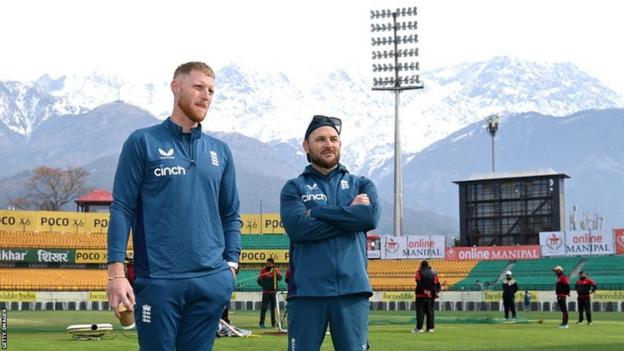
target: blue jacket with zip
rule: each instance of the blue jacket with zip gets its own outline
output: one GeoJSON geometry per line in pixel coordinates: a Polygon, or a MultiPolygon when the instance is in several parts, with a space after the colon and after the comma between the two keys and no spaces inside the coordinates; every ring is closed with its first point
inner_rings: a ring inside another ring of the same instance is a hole
{"type": "Polygon", "coordinates": [[[132,227],[135,271],[137,277],[164,278],[190,278],[228,269],[228,262],[237,263],[240,255],[240,226],[239,201],[235,178],[234,163],[230,149],[225,143],[201,132],[201,123],[189,133],[183,133],[182,128],[168,119],[160,124],[133,132],[123,145],[114,181],[113,198],[108,235],[108,262],[124,262],[129,232],[132,227]]]}
{"type": "Polygon", "coordinates": [[[290,239],[290,244],[288,297],[329,297],[363,293],[368,295],[372,294],[367,272],[367,243],[366,232],[375,228],[379,222],[380,210],[376,188],[372,181],[364,177],[352,176],[342,164],[325,176],[309,165],[299,177],[289,180],[281,191],[281,218],[290,239]],[[361,193],[366,193],[370,200],[370,205],[350,205],[354,198],[361,193]]]}

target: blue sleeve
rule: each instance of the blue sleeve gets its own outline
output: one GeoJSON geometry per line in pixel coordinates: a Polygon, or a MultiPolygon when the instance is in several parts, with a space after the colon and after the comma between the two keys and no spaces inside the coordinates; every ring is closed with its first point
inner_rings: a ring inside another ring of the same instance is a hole
{"type": "Polygon", "coordinates": [[[380,217],[380,210],[379,201],[375,185],[372,181],[364,177],[361,177],[359,187],[358,194],[366,193],[370,201],[370,205],[352,205],[344,206],[328,205],[316,207],[311,210],[310,216],[332,224],[340,228],[345,231],[352,232],[366,232],[376,228],[380,217]]]}
{"type": "Polygon", "coordinates": [[[124,262],[129,234],[136,212],[140,190],[142,185],[144,168],[144,155],[141,137],[136,131],[126,141],[123,145],[114,179],[113,194],[113,201],[111,206],[109,227],[108,232],[108,263],[115,262],[124,262]]]}
{"type": "Polygon", "coordinates": [[[235,170],[233,157],[229,148],[225,144],[225,151],[227,155],[227,161],[220,186],[219,195],[219,212],[224,234],[225,247],[223,257],[228,262],[233,262],[238,263],[241,250],[240,233],[241,222],[239,212],[240,205],[239,200],[236,182],[235,170]]]}
{"type": "Polygon", "coordinates": [[[306,213],[307,209],[301,198],[296,185],[292,179],[282,188],[280,199],[280,213],[282,221],[291,242],[294,243],[302,243],[318,241],[348,233],[343,230],[333,225],[307,215],[306,213]]]}

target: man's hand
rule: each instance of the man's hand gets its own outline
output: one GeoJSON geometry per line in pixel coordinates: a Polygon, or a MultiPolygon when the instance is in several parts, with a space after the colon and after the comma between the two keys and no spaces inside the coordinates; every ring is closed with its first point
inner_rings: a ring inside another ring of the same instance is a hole
{"type": "Polygon", "coordinates": [[[113,310],[117,318],[120,318],[120,314],[118,309],[120,303],[124,305],[129,311],[133,311],[136,302],[132,287],[130,286],[129,281],[125,278],[118,278],[109,281],[107,287],[106,292],[108,297],[109,305],[113,310]]]}
{"type": "Polygon", "coordinates": [[[365,193],[361,194],[358,194],[353,200],[351,204],[352,205],[365,205],[370,206],[370,200],[367,194],[365,193]]]}
{"type": "Polygon", "coordinates": [[[232,267],[229,267],[234,279],[236,279],[237,274],[236,273],[236,268],[232,267]]]}
{"type": "Polygon", "coordinates": [[[106,291],[108,299],[109,305],[113,310],[117,318],[121,318],[118,309],[119,304],[122,303],[129,311],[133,311],[136,302],[133,290],[129,282],[125,276],[123,263],[119,262],[114,262],[109,264],[108,269],[109,280],[108,282],[106,291]]]}

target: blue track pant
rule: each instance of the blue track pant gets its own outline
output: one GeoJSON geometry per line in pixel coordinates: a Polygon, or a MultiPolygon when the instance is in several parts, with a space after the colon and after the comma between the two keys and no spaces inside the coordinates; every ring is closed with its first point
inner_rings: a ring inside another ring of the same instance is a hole
{"type": "Polygon", "coordinates": [[[177,351],[211,351],[213,345],[220,317],[226,305],[229,301],[234,287],[234,279],[230,269],[199,277],[179,279],[163,279],[137,278],[134,287],[136,298],[135,317],[141,351],[177,351]]]}
{"type": "Polygon", "coordinates": [[[325,297],[295,297],[288,300],[288,351],[318,351],[323,342],[328,325],[330,330],[333,346],[336,351],[357,351],[368,350],[368,327],[369,297],[365,295],[347,295],[349,296],[325,297]]]}

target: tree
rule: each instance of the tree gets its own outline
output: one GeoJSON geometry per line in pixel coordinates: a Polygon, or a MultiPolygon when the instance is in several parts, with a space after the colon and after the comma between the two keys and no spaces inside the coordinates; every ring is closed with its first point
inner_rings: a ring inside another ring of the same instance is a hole
{"type": "Polygon", "coordinates": [[[65,169],[40,166],[34,169],[32,176],[25,182],[26,196],[10,199],[9,204],[19,209],[31,209],[57,211],[86,191],[86,183],[89,173],[84,169],[80,167],[69,167],[65,169]]]}

